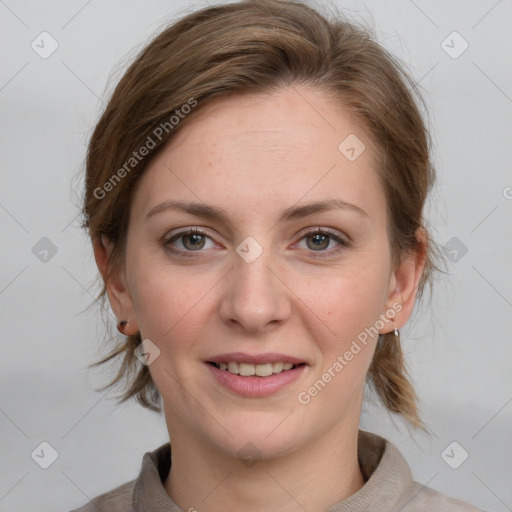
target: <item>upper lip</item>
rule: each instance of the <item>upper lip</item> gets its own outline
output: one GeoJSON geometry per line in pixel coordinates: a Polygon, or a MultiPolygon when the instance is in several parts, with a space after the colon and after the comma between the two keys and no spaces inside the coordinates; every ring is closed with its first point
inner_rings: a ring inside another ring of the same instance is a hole
{"type": "Polygon", "coordinates": [[[207,359],[206,362],[210,362],[218,364],[222,362],[226,363],[231,362],[235,362],[258,365],[259,364],[280,362],[285,363],[298,364],[305,363],[305,361],[296,357],[275,353],[251,354],[238,352],[236,353],[228,353],[217,355],[207,359]]]}

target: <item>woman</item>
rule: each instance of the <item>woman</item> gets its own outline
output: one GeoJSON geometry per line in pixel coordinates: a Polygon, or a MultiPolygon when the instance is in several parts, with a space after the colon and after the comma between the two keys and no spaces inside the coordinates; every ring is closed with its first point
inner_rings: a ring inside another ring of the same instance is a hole
{"type": "Polygon", "coordinates": [[[425,226],[423,207],[434,180],[426,129],[410,89],[415,89],[399,66],[366,32],[342,20],[329,22],[311,8],[298,2],[266,1],[214,6],[192,13],[162,32],[143,50],[119,82],[91,138],[88,152],[84,215],[104,289],[126,342],[97,364],[122,354],[123,364],[111,385],[135,368],[136,374],[122,400],[134,397],[147,408],[164,411],[170,442],[144,455],[139,478],[98,497],[78,510],[222,511],[227,510],[264,511],[476,511],[474,507],[416,483],[403,457],[389,441],[358,429],[365,383],[370,382],[390,412],[401,415],[417,428],[424,428],[419,417],[414,391],[408,379],[398,338],[435,269],[436,247],[425,226]]]}

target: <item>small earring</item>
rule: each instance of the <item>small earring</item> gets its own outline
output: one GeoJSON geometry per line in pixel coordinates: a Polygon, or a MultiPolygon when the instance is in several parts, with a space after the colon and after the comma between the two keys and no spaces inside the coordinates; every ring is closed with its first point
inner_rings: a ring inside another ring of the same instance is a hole
{"type": "Polygon", "coordinates": [[[118,331],[122,334],[124,334],[124,330],[126,326],[127,326],[129,322],[125,320],[121,320],[117,326],[118,331]]]}
{"type": "Polygon", "coordinates": [[[397,337],[399,336],[399,332],[397,328],[395,326],[394,330],[394,334],[396,338],[397,337]]]}

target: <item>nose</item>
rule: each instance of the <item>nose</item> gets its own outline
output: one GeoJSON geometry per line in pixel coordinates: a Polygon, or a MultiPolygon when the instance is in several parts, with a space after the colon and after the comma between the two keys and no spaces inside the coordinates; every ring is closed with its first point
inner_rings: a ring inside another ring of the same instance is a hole
{"type": "Polygon", "coordinates": [[[292,307],[290,300],[292,293],[286,284],[286,276],[283,268],[277,264],[268,250],[262,252],[253,262],[235,254],[234,266],[226,277],[223,296],[220,307],[220,314],[224,322],[229,323],[231,328],[235,325],[242,331],[252,334],[264,333],[286,321],[290,316],[292,307]]]}

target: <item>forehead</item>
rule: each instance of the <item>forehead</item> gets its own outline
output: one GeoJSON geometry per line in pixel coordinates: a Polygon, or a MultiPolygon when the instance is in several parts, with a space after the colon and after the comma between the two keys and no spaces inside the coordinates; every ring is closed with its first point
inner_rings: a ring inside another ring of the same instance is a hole
{"type": "Polygon", "coordinates": [[[141,215],[157,204],[172,198],[186,200],[202,201],[229,209],[230,204],[238,214],[270,213],[269,209],[280,209],[291,204],[329,198],[341,198],[377,215],[385,209],[385,202],[378,176],[374,169],[375,162],[373,145],[362,125],[340,105],[335,103],[324,93],[310,88],[294,86],[270,93],[229,97],[205,106],[150,163],[140,181],[133,207],[141,215]]]}

